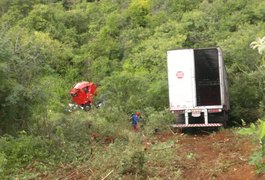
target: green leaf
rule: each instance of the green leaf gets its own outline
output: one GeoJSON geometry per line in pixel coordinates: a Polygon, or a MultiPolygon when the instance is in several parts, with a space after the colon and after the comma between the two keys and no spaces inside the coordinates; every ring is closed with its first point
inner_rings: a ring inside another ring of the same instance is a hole
{"type": "Polygon", "coordinates": [[[256,133],[256,128],[254,124],[252,123],[249,128],[243,128],[238,131],[239,134],[246,135],[250,135],[256,133]]]}
{"type": "Polygon", "coordinates": [[[265,134],[265,121],[259,120],[259,124],[260,123],[258,126],[259,130],[259,138],[260,140],[264,138],[265,134]]]}

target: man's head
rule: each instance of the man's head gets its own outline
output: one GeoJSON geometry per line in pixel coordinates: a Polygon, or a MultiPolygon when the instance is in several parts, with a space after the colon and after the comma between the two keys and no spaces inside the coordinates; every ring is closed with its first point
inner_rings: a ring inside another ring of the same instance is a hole
{"type": "Polygon", "coordinates": [[[140,112],[138,110],[136,113],[137,116],[140,116],[140,112]]]}

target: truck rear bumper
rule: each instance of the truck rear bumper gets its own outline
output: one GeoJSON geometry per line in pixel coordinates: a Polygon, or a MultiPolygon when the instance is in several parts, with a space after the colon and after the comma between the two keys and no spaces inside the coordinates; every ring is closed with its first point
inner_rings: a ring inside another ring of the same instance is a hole
{"type": "Polygon", "coordinates": [[[220,127],[224,125],[221,123],[210,123],[208,124],[173,124],[172,127],[177,128],[194,127],[220,127]]]}
{"type": "MultiPolygon", "coordinates": [[[[226,127],[227,116],[224,116],[228,114],[227,113],[221,109],[186,109],[184,112],[184,116],[181,116],[181,118],[179,119],[177,119],[176,124],[173,124],[172,127],[184,128],[187,127],[222,127],[220,126],[226,127]],[[210,113],[210,117],[209,115],[208,113],[210,113]]],[[[179,116],[177,117],[178,118],[179,118],[179,116]]]]}

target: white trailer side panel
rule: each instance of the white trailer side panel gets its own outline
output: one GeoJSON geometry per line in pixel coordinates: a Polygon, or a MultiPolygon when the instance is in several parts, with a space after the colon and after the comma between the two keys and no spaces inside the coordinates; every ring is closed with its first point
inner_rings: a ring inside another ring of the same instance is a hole
{"type": "Polygon", "coordinates": [[[182,49],[178,50],[172,50],[167,52],[168,77],[169,88],[169,92],[170,110],[179,110],[187,108],[192,108],[196,106],[195,86],[195,82],[194,59],[194,54],[193,49],[182,49]]]}
{"type": "Polygon", "coordinates": [[[222,106],[226,109],[224,110],[228,110],[230,109],[229,98],[228,88],[227,75],[225,68],[224,62],[223,59],[222,53],[220,48],[218,48],[218,52],[219,66],[220,81],[221,95],[221,102],[222,106]]]}

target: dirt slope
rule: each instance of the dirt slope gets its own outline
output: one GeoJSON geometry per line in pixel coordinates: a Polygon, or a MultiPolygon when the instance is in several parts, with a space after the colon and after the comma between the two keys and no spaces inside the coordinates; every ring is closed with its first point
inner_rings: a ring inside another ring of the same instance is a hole
{"type": "Polygon", "coordinates": [[[265,179],[265,176],[261,175],[256,175],[255,168],[248,163],[249,157],[255,148],[255,145],[252,140],[245,136],[241,136],[228,129],[210,133],[201,132],[197,132],[192,134],[188,134],[178,133],[173,136],[178,136],[178,140],[180,145],[177,154],[182,154],[181,159],[178,163],[182,171],[182,179],[186,180],[203,180],[207,179],[234,180],[252,180],[265,179]]]}

